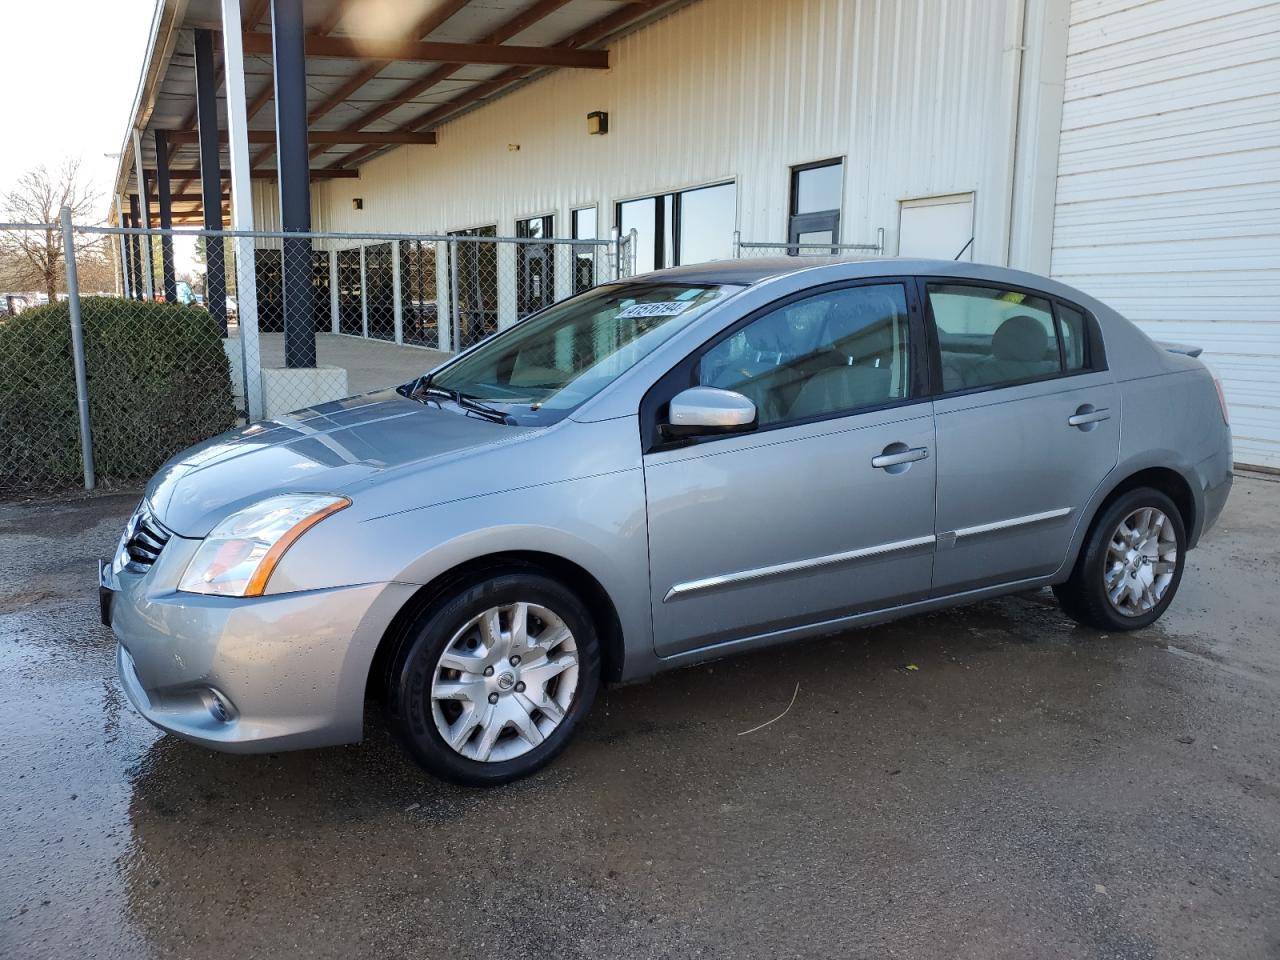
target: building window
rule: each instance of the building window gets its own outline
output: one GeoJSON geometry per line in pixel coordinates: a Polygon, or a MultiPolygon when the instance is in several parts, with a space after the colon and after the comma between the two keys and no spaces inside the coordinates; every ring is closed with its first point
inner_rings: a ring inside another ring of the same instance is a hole
{"type": "MultiPolygon", "coordinates": [[[[597,245],[573,245],[573,293],[577,294],[595,285],[595,266],[598,249],[597,245]]],[[[595,206],[571,210],[572,240],[598,240],[598,212],[595,206]]]]}
{"type": "Polygon", "coordinates": [[[733,234],[736,227],[736,183],[729,182],[617,203],[616,221],[623,236],[634,229],[637,235],[636,272],[641,273],[664,267],[733,257],[733,234]]]}
{"type": "MultiPolygon", "coordinates": [[[[517,245],[517,317],[523,318],[551,304],[555,299],[555,245],[550,243],[523,243],[517,245]]],[[[554,238],[554,216],[546,215],[517,221],[516,226],[516,238],[531,240],[554,238]]]]}
{"type": "Polygon", "coordinates": [[[458,321],[455,344],[457,349],[465,349],[498,330],[498,283],[496,242],[489,239],[497,236],[496,225],[451,232],[451,237],[480,239],[460,240],[456,245],[457,263],[454,267],[457,277],[457,302],[455,309],[458,321]]]}
{"type": "MultiPolygon", "coordinates": [[[[839,226],[843,187],[843,160],[839,158],[792,167],[790,214],[788,228],[788,245],[814,244],[838,244],[840,239],[839,226]]],[[[792,248],[790,254],[823,254],[828,250],[792,248]]],[[[830,253],[838,252],[832,247],[830,253]]]]}
{"type": "Polygon", "coordinates": [[[624,238],[633,230],[637,233],[635,248],[632,252],[635,273],[646,273],[655,269],[657,264],[662,263],[663,251],[658,198],[652,197],[617,203],[616,221],[624,238]]]}

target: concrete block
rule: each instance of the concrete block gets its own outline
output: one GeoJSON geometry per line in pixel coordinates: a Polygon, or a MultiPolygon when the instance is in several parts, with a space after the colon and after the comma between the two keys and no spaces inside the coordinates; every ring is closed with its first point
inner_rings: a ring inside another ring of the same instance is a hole
{"type": "Polygon", "coordinates": [[[264,417],[271,418],[296,410],[349,396],[346,368],[321,366],[313,368],[275,368],[263,367],[261,371],[264,417]]]}

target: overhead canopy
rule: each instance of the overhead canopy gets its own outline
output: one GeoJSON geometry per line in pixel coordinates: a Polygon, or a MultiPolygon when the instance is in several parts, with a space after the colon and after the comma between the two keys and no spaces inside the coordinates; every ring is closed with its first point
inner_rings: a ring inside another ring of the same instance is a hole
{"type": "MultiPolygon", "coordinates": [[[[358,176],[359,165],[400,144],[433,144],[438,125],[552,69],[607,69],[609,41],[690,0],[307,0],[306,80],[312,180],[358,176]]],[[[155,168],[154,131],[168,131],[174,223],[195,222],[201,209],[195,101],[195,29],[222,30],[220,0],[158,0],[151,41],[117,175],[117,194],[139,193],[131,131],[140,130],[144,169],[155,168]]],[[[254,175],[269,180],[275,176],[273,76],[270,0],[241,0],[250,155],[254,175]]],[[[222,167],[227,168],[225,87],[219,82],[218,101],[222,167]]],[[[221,82],[221,45],[216,69],[221,82]]],[[[153,204],[155,180],[149,176],[153,204]]]]}

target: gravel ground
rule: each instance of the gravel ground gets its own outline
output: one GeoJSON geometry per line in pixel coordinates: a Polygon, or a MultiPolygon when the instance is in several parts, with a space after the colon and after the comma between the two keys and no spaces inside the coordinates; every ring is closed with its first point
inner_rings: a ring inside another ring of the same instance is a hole
{"type": "Polygon", "coordinates": [[[112,638],[97,622],[93,558],[108,555],[135,498],[130,495],[0,507],[0,957],[385,957],[414,956],[595,957],[1280,958],[1280,481],[1240,476],[1222,522],[1191,557],[1179,598],[1159,625],[1134,636],[1101,635],[1065,621],[1044,591],[699,667],[605,693],[576,741],[552,767],[526,782],[482,792],[438,784],[402,759],[373,713],[364,744],[307,753],[238,757],[215,754],[159,734],[132,711],[114,679],[112,638]],[[741,736],[787,706],[799,684],[794,704],[780,721],[741,736]]]}

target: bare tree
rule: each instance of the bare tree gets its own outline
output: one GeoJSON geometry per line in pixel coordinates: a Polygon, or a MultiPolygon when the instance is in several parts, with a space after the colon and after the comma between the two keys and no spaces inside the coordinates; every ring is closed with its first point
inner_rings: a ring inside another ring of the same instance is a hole
{"type": "MultiPolygon", "coordinates": [[[[3,196],[3,219],[17,223],[53,224],[58,221],[62,206],[70,207],[73,220],[94,219],[98,196],[81,177],[79,158],[67,159],[56,171],[41,165],[21,175],[15,187],[3,196]]],[[[43,290],[52,303],[65,284],[62,234],[57,230],[10,230],[0,232],[0,273],[7,287],[25,290],[43,290]]],[[[87,252],[102,246],[99,238],[77,238],[77,261],[82,250],[87,252]]]]}

